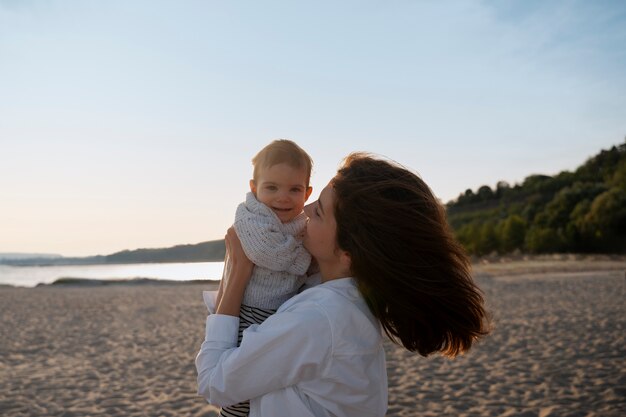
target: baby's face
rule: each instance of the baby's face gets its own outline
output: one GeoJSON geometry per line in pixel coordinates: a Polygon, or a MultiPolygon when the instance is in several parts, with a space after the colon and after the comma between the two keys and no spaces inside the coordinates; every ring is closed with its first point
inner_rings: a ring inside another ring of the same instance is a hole
{"type": "Polygon", "coordinates": [[[305,203],[312,191],[311,187],[307,187],[307,173],[305,169],[301,168],[295,168],[285,163],[280,163],[267,168],[263,168],[259,170],[258,179],[250,181],[251,190],[255,195],[258,201],[264,204],[274,211],[283,224],[292,220],[302,212],[305,203]]]}

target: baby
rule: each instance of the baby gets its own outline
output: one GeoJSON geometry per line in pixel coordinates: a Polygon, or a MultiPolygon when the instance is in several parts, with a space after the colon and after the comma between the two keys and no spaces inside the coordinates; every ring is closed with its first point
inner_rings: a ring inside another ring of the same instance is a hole
{"type": "MultiPolygon", "coordinates": [[[[311,256],[302,244],[301,235],[306,224],[307,217],[303,212],[304,205],[313,190],[309,184],[312,166],[312,161],[309,155],[294,142],[287,140],[275,140],[265,147],[252,159],[253,167],[253,177],[250,181],[250,191],[246,197],[246,201],[238,206],[235,217],[234,228],[247,256],[255,265],[241,305],[238,345],[241,341],[243,330],[253,324],[259,324],[276,311],[282,303],[297,293],[299,288],[305,283],[307,271],[311,263],[311,256]]],[[[221,409],[221,416],[246,416],[249,412],[249,401],[221,409]]],[[[226,258],[225,268],[229,268],[229,262],[226,258]]]]}

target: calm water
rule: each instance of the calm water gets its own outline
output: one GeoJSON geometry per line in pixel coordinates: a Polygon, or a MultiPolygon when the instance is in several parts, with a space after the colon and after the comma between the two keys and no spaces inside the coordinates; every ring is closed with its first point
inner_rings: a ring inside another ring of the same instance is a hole
{"type": "Polygon", "coordinates": [[[164,263],[105,265],[59,266],[31,267],[16,267],[4,265],[0,265],[0,284],[7,284],[25,287],[33,287],[40,283],[50,283],[62,277],[102,279],[121,279],[146,278],[185,281],[183,280],[203,279],[220,280],[223,268],[223,262],[203,262],[199,263],[164,263]]]}

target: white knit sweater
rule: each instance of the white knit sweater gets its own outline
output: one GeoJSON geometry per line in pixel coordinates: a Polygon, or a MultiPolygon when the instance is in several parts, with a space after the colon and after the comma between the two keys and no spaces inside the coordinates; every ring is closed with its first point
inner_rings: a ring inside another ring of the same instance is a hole
{"type": "Polygon", "coordinates": [[[242,302],[248,306],[269,309],[276,309],[285,301],[295,295],[306,279],[306,273],[311,261],[311,255],[303,246],[300,236],[306,224],[306,215],[302,212],[291,221],[283,224],[271,209],[258,201],[253,193],[249,192],[246,196],[246,201],[238,206],[235,217],[234,228],[241,242],[243,249],[247,256],[255,265],[242,302]]]}

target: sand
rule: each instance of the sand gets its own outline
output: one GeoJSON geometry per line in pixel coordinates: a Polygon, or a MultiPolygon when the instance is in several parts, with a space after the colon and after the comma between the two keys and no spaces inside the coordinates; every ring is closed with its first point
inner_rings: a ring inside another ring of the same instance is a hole
{"type": "MultiPolygon", "coordinates": [[[[625,416],[626,409],[626,262],[574,270],[552,265],[540,271],[524,268],[524,261],[494,270],[489,263],[476,266],[476,278],[484,291],[493,315],[494,331],[468,354],[453,360],[436,357],[423,358],[387,342],[389,384],[389,416],[625,416]]],[[[217,416],[217,410],[195,394],[195,369],[193,361],[202,339],[205,312],[200,293],[207,285],[145,285],[134,286],[9,288],[0,289],[0,416],[217,416]]]]}

